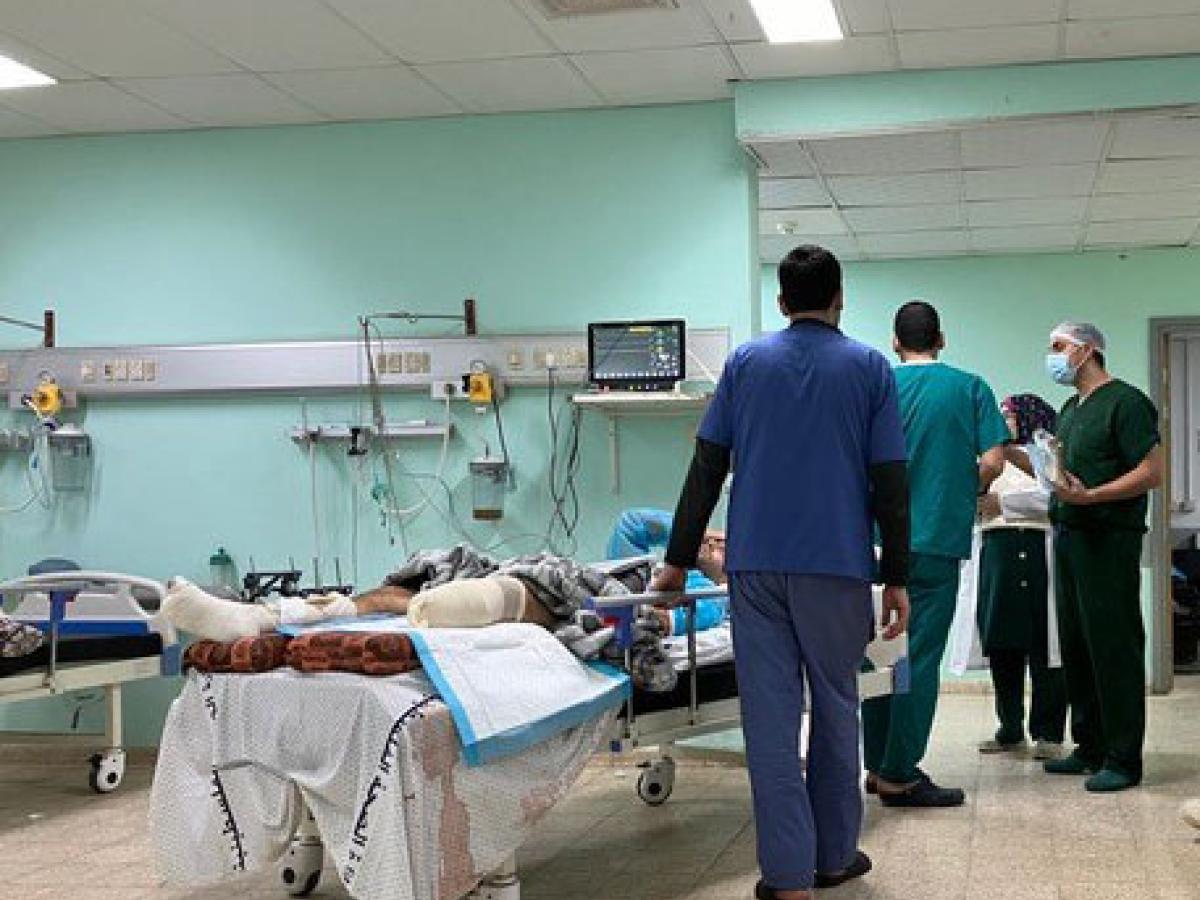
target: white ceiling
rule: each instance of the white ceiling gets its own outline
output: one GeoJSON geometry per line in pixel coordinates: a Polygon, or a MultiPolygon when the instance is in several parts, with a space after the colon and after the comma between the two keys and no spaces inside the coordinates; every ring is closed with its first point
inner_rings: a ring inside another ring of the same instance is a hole
{"type": "MultiPolygon", "coordinates": [[[[1088,116],[993,124],[927,132],[751,145],[759,160],[760,254],[765,262],[776,262],[799,243],[820,243],[849,260],[1027,251],[1068,251],[1155,246],[1200,246],[1200,110],[1088,116]]],[[[1100,7],[1108,0],[1089,0],[1089,4],[1100,7]]]]}
{"type": "MultiPolygon", "coordinates": [[[[680,8],[550,20],[535,0],[0,0],[0,52],[54,75],[60,85],[0,92],[0,138],[53,134],[393,118],[703,100],[729,96],[729,80],[1066,59],[1200,52],[1200,0],[837,0],[848,35],[841,43],[768,46],[745,0],[679,0],[680,8]]],[[[1048,166],[1061,154],[1052,138],[1038,152],[1048,166]]],[[[1013,148],[981,147],[980,154],[1023,151],[1017,137],[1013,148]]]]}

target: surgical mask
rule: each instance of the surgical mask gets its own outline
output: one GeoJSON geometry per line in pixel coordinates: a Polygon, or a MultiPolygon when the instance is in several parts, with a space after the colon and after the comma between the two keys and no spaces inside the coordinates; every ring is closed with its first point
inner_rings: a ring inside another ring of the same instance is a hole
{"type": "Polygon", "coordinates": [[[1066,386],[1074,386],[1078,373],[1078,367],[1071,365],[1069,353],[1063,352],[1049,353],[1046,358],[1046,365],[1047,371],[1052,380],[1061,385],[1066,386]]]}

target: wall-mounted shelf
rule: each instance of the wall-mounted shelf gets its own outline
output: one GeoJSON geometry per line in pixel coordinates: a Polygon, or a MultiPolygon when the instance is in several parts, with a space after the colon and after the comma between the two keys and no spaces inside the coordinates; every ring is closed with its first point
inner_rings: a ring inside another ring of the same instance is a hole
{"type": "Polygon", "coordinates": [[[581,409],[603,413],[608,420],[608,428],[611,468],[611,490],[615,494],[620,492],[620,465],[619,422],[622,417],[671,417],[698,416],[706,409],[711,399],[710,393],[659,392],[633,393],[617,392],[594,392],[576,394],[571,397],[571,402],[581,409]]]}
{"type": "MultiPolygon", "coordinates": [[[[386,423],[382,437],[386,439],[446,438],[453,435],[453,424],[423,422],[386,423]]],[[[318,442],[327,441],[343,441],[350,440],[352,436],[352,426],[344,424],[317,424],[306,427],[297,425],[290,432],[291,439],[298,443],[304,443],[314,440],[318,442]]],[[[373,437],[379,432],[374,425],[365,425],[360,427],[363,434],[373,437]]]]}

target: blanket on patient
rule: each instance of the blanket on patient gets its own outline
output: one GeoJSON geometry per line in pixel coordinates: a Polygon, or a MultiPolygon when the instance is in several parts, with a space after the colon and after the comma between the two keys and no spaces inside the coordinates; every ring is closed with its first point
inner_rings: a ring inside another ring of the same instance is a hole
{"type": "Polygon", "coordinates": [[[315,673],[339,671],[376,676],[387,676],[411,672],[420,668],[420,662],[408,636],[396,633],[345,633],[321,632],[294,638],[282,635],[266,635],[229,642],[200,641],[189,646],[184,655],[183,665],[185,670],[222,674],[240,673],[245,674],[263,673],[288,666],[298,671],[315,673]]]}
{"type": "Polygon", "coordinates": [[[416,591],[424,590],[462,579],[481,578],[495,574],[519,578],[551,614],[562,620],[570,619],[591,597],[624,595],[631,592],[630,587],[619,575],[581,564],[571,559],[547,554],[527,555],[500,561],[461,544],[446,550],[421,551],[413,554],[400,569],[386,578],[386,583],[416,591]]]}

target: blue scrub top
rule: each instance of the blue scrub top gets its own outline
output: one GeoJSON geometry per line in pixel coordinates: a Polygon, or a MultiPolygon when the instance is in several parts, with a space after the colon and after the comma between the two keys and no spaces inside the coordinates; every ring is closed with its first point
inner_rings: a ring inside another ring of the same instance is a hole
{"type": "Polygon", "coordinates": [[[838,329],[816,320],[800,320],[786,329],[740,346],[729,359],[697,436],[732,450],[734,473],[728,516],[726,570],[732,572],[780,572],[873,580],[875,573],[870,505],[869,467],[907,459],[892,368],[881,353],[842,334],[838,329]]]}

